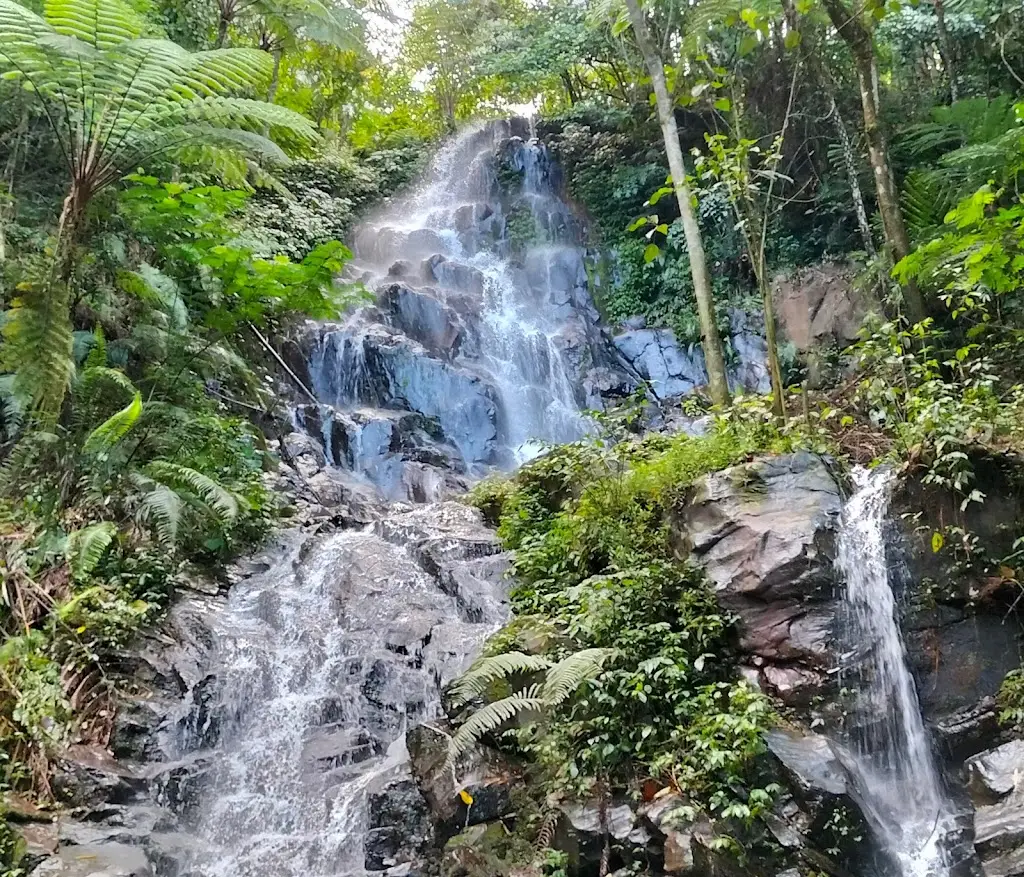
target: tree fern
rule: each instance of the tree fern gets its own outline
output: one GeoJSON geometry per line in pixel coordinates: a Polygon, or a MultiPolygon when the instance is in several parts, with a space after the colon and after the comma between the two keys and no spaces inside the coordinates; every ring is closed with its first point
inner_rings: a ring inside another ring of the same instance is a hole
{"type": "Polygon", "coordinates": [[[69,300],[67,287],[62,283],[45,281],[23,289],[14,302],[3,328],[5,365],[17,374],[13,390],[25,403],[24,407],[32,412],[45,424],[55,423],[74,372],[72,327],[68,318],[69,300]]]}
{"type": "Polygon", "coordinates": [[[136,391],[130,403],[124,408],[117,412],[93,430],[84,442],[83,449],[86,454],[96,454],[114,447],[130,432],[137,423],[142,414],[143,408],[141,393],[136,391]]]}
{"type": "Polygon", "coordinates": [[[616,649],[592,648],[573,653],[554,664],[546,658],[514,652],[479,659],[464,676],[457,680],[450,690],[457,704],[463,704],[486,691],[492,682],[519,674],[545,672],[543,682],[529,684],[517,692],[487,704],[474,711],[450,739],[445,769],[455,775],[455,766],[461,756],[479,742],[482,737],[497,731],[517,716],[534,710],[546,718],[573,694],[582,683],[599,675],[605,663],[617,654],[616,649]]]}
{"type": "Polygon", "coordinates": [[[941,227],[948,212],[957,202],[957,189],[948,179],[929,170],[914,170],[909,173],[903,182],[901,198],[905,221],[911,238],[915,242],[925,241],[941,227]]]}
{"type": "Polygon", "coordinates": [[[449,741],[448,764],[453,767],[459,758],[474,746],[485,736],[496,731],[522,713],[530,711],[542,711],[547,704],[539,695],[540,687],[536,685],[525,690],[485,705],[471,715],[457,730],[449,741]]]}
{"type": "Polygon", "coordinates": [[[0,0],[0,76],[21,82],[38,100],[66,169],[68,187],[59,226],[51,277],[23,291],[4,330],[8,357],[18,374],[18,390],[47,421],[56,420],[73,373],[69,282],[73,274],[74,254],[89,202],[104,189],[155,158],[189,159],[203,143],[244,154],[285,161],[285,152],[266,135],[297,146],[312,143],[319,137],[312,123],[296,112],[245,96],[266,86],[274,63],[267,53],[252,49],[228,49],[191,53],[170,41],[144,38],[142,18],[125,0],[48,0],[42,17],[13,0],[0,0]]]}
{"type": "Polygon", "coordinates": [[[225,523],[233,522],[237,518],[239,507],[238,498],[207,475],[190,468],[164,460],[157,460],[148,465],[146,472],[155,480],[179,492],[183,490],[190,493],[199,500],[221,521],[225,523]]]}
{"type": "Polygon", "coordinates": [[[77,580],[83,580],[91,574],[110,545],[116,537],[118,529],[114,523],[106,521],[93,524],[79,530],[74,531],[68,535],[65,553],[72,575],[77,580]]]}
{"type": "Polygon", "coordinates": [[[142,492],[142,499],[138,507],[136,518],[139,524],[149,528],[160,542],[171,549],[177,541],[179,526],[184,505],[182,498],[171,488],[137,472],[131,476],[136,487],[142,492]]]}
{"type": "Polygon", "coordinates": [[[548,670],[552,665],[548,659],[519,652],[511,652],[497,655],[483,657],[474,662],[470,669],[453,684],[448,692],[457,706],[464,704],[476,697],[484,694],[492,683],[500,679],[506,679],[517,674],[534,673],[548,670]]]}
{"type": "Polygon", "coordinates": [[[124,271],[118,278],[119,284],[123,290],[154,306],[166,315],[172,329],[176,331],[183,331],[188,323],[188,311],[179,286],[175,280],[144,261],[135,271],[124,271]]]}

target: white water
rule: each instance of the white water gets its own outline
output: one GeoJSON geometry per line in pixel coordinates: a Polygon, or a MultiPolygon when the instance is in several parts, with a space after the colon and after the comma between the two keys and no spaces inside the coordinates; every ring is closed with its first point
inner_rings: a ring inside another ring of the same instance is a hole
{"type": "Polygon", "coordinates": [[[201,724],[216,721],[215,743],[201,748],[211,728],[193,725],[179,742],[179,752],[211,762],[184,816],[189,833],[188,848],[175,873],[195,877],[354,877],[365,874],[363,840],[366,834],[367,795],[406,767],[404,733],[410,726],[439,714],[439,686],[459,672],[494,625],[494,616],[479,624],[463,621],[456,603],[402,548],[369,531],[344,531],[310,539],[293,531],[269,570],[233,587],[227,608],[217,617],[217,677],[210,713],[192,714],[201,724]]]}
{"type": "Polygon", "coordinates": [[[844,646],[852,650],[844,655],[842,674],[844,687],[853,691],[855,699],[847,715],[847,767],[855,777],[859,802],[883,848],[894,858],[902,877],[939,877],[948,873],[941,842],[950,825],[951,814],[924,728],[914,682],[907,665],[885,554],[885,529],[892,477],[889,471],[857,469],[854,474],[855,492],[844,508],[839,539],[837,565],[846,582],[843,626],[844,646]]]}
{"type": "MultiPolygon", "coordinates": [[[[480,377],[496,402],[497,456],[479,452],[481,445],[455,434],[457,420],[472,421],[468,433],[480,428],[483,407],[477,402],[459,419],[448,408],[471,403],[451,398],[451,391],[436,369],[399,362],[393,366],[392,387],[412,408],[439,418],[450,439],[459,446],[471,467],[476,463],[513,466],[536,454],[538,442],[571,442],[588,430],[558,337],[581,304],[572,297],[581,287],[587,304],[586,275],[571,213],[556,192],[546,151],[541,144],[513,139],[509,147],[511,159],[522,167],[522,191],[512,197],[525,206],[538,230],[538,240],[519,258],[511,255],[509,218],[498,177],[497,150],[512,137],[512,128],[508,122],[487,122],[466,129],[438,153],[421,186],[380,215],[362,224],[355,234],[356,269],[364,272],[370,287],[400,279],[406,287],[458,313],[463,332],[455,355],[433,352],[419,356],[443,361],[480,377]]],[[[356,314],[331,338],[329,334],[311,361],[314,384],[323,402],[343,406],[390,403],[388,399],[371,399],[364,349],[367,327],[365,314],[356,314]]],[[[432,315],[420,315],[425,325],[432,315]]]]}

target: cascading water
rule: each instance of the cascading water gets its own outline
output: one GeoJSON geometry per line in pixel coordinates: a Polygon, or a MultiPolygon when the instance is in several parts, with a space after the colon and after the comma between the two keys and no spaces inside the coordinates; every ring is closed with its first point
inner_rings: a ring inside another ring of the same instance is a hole
{"type": "MultiPolygon", "coordinates": [[[[310,360],[311,379],[320,401],[339,410],[395,409],[412,411],[436,419],[447,441],[457,448],[468,472],[478,472],[489,466],[511,467],[535,454],[535,441],[566,442],[577,438],[589,428],[580,408],[596,402],[584,392],[576,369],[611,362],[616,354],[599,327],[599,319],[589,295],[578,224],[558,195],[558,173],[542,144],[524,139],[525,125],[508,122],[487,122],[467,129],[438,153],[422,186],[356,231],[353,269],[377,297],[377,304],[350,314],[342,324],[322,329],[310,360]]],[[[372,475],[373,462],[364,462],[363,471],[372,475]]]]}
{"type": "Polygon", "coordinates": [[[405,730],[440,713],[440,688],[461,671],[484,638],[504,619],[499,567],[480,573],[497,549],[467,507],[443,504],[395,510],[371,529],[342,531],[320,537],[292,530],[272,552],[270,568],[233,587],[226,609],[217,618],[213,689],[199,697],[167,748],[176,749],[180,761],[162,766],[166,776],[188,775],[191,789],[173,789],[184,842],[159,872],[167,877],[339,877],[363,876],[368,793],[406,769],[405,730]],[[430,573],[406,546],[430,544],[450,583],[473,584],[472,593],[440,587],[436,570],[430,573]],[[460,557],[459,536],[470,539],[460,557]]]}
{"type": "Polygon", "coordinates": [[[855,782],[857,797],[883,848],[895,861],[901,877],[939,877],[948,873],[942,845],[952,814],[937,771],[921,715],[915,684],[908,668],[887,567],[885,530],[892,476],[886,470],[857,470],[854,474],[855,492],[844,509],[839,537],[837,565],[846,582],[842,634],[845,651],[841,670],[844,686],[853,692],[853,701],[847,713],[845,737],[840,751],[855,782]]]}

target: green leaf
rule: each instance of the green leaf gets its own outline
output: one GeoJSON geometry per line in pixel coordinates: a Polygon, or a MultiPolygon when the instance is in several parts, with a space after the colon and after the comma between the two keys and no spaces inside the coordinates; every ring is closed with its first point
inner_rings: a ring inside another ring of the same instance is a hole
{"type": "Polygon", "coordinates": [[[714,107],[723,112],[727,112],[731,110],[731,100],[728,98],[720,98],[714,102],[714,107]]]}
{"type": "Polygon", "coordinates": [[[643,258],[645,263],[651,263],[659,257],[661,251],[658,245],[653,243],[646,246],[643,253],[643,258]]]}
{"type": "Polygon", "coordinates": [[[95,429],[87,438],[82,449],[87,453],[95,454],[113,447],[125,437],[137,423],[142,413],[143,407],[141,393],[137,391],[129,405],[116,413],[95,429]]]}
{"type": "Polygon", "coordinates": [[[68,535],[65,553],[73,578],[80,581],[88,577],[96,567],[105,552],[116,536],[119,528],[113,523],[107,521],[90,525],[82,529],[74,531],[68,535]]]}

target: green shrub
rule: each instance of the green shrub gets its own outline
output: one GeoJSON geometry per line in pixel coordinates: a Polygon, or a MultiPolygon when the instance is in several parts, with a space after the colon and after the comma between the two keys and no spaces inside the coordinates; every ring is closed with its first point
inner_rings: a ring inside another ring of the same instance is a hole
{"type": "Polygon", "coordinates": [[[582,442],[558,447],[528,464],[506,483],[486,482],[471,498],[498,527],[503,544],[513,550],[512,622],[490,640],[484,656],[453,690],[468,703],[482,695],[488,703],[467,719],[474,735],[489,733],[527,758],[552,791],[582,795],[597,782],[625,786],[646,775],[676,786],[694,802],[719,815],[750,818],[770,801],[770,795],[748,785],[754,757],[762,750],[761,733],[772,719],[768,700],[737,677],[730,645],[733,619],[719,608],[701,573],[676,554],[668,523],[695,479],[734,464],[767,447],[787,444],[776,432],[738,420],[724,422],[707,438],[652,435],[616,443],[582,442]],[[565,686],[553,698],[551,677],[559,673],[565,686]]]}

